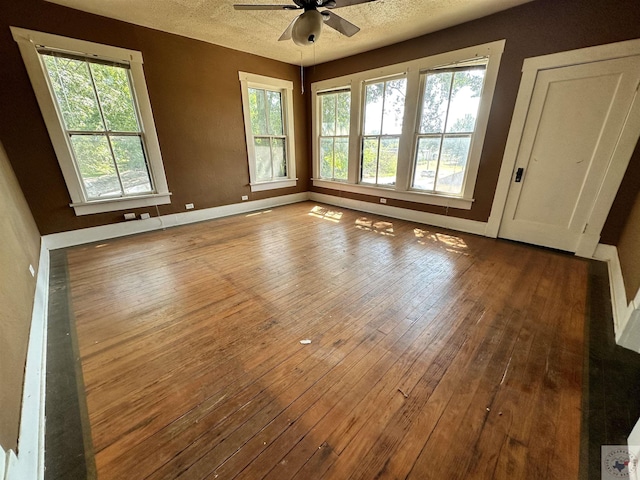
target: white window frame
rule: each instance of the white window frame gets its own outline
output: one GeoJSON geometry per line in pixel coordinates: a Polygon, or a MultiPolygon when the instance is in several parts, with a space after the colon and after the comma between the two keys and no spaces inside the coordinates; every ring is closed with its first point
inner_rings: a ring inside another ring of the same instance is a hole
{"type": "Polygon", "coordinates": [[[243,111],[250,179],[250,187],[252,192],[269,190],[296,186],[298,178],[296,176],[295,145],[293,108],[293,82],[239,71],[239,78],[241,85],[243,111]],[[282,96],[283,116],[283,130],[285,138],[285,151],[287,166],[287,178],[257,182],[257,173],[254,140],[251,124],[248,88],[263,89],[280,92],[282,96]]]}
{"type": "MultiPolygon", "coordinates": [[[[334,143],[336,138],[346,138],[349,143],[350,139],[350,133],[346,135],[340,135],[324,136],[322,135],[321,122],[322,113],[321,106],[318,110],[318,121],[319,125],[317,139],[319,149],[319,143],[322,138],[334,138],[334,143]]],[[[350,87],[344,86],[341,88],[326,90],[321,92],[317,92],[316,94],[319,106],[321,104],[323,95],[326,95],[342,93],[346,93],[348,92],[351,97],[350,87]]],[[[326,178],[322,178],[323,180],[339,182],[344,182],[347,180],[334,178],[330,179],[326,178]]],[[[318,177],[321,178],[320,172],[320,168],[318,168],[318,177]]],[[[334,160],[334,170],[335,168],[335,158],[334,160]]],[[[317,161],[320,162],[319,156],[317,161]]],[[[335,143],[334,144],[334,152],[335,150],[335,143]]]]}
{"type": "Polygon", "coordinates": [[[11,32],[18,45],[30,79],[61,169],[72,201],[71,205],[77,216],[165,204],[169,204],[171,200],[166,178],[142,65],[143,61],[141,52],[25,29],[11,26],[11,32]],[[47,80],[47,73],[38,51],[38,47],[45,47],[77,55],[128,64],[130,68],[133,94],[139,114],[143,139],[146,149],[148,168],[154,188],[154,193],[132,196],[94,200],[87,199],[82,186],[82,181],[73,157],[73,153],[68,137],[65,133],[62,119],[54,101],[54,97],[47,80]]]}
{"type": "Polygon", "coordinates": [[[313,185],[324,188],[421,203],[470,210],[473,204],[477,175],[501,58],[506,40],[492,42],[380,68],[312,83],[312,129],[313,185]],[[421,191],[411,188],[415,151],[415,136],[421,105],[421,75],[428,70],[450,66],[464,65],[482,58],[488,59],[482,93],[461,196],[421,191]],[[406,100],[402,133],[400,137],[396,184],[391,186],[359,184],[364,104],[364,84],[404,74],[407,78],[406,100]],[[319,175],[319,92],[346,87],[351,88],[351,120],[349,150],[349,177],[347,182],[339,182],[321,179],[319,175]]]}

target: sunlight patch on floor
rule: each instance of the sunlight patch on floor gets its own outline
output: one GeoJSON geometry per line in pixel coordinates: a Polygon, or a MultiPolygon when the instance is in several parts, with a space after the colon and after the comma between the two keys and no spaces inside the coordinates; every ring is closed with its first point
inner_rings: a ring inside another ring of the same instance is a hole
{"type": "Polygon", "coordinates": [[[366,217],[359,217],[355,222],[356,228],[367,231],[371,231],[378,234],[388,236],[395,236],[394,232],[393,223],[384,221],[375,221],[370,219],[366,217]]]}
{"type": "Polygon", "coordinates": [[[246,215],[246,217],[251,217],[268,213],[270,213],[273,211],[271,210],[267,210],[263,211],[260,211],[251,213],[246,215]]]}
{"type": "Polygon", "coordinates": [[[343,213],[338,211],[330,210],[326,208],[318,206],[314,206],[308,215],[318,218],[324,219],[338,224],[343,215],[343,213]]]}
{"type": "Polygon", "coordinates": [[[451,235],[440,233],[434,233],[418,228],[414,228],[414,234],[420,244],[426,245],[428,242],[438,244],[443,247],[447,251],[465,255],[469,255],[464,251],[468,249],[466,242],[462,238],[451,235]]]}

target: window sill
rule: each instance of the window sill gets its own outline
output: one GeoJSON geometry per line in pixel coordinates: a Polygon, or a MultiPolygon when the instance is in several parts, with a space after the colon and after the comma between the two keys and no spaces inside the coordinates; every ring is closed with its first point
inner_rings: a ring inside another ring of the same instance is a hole
{"type": "Polygon", "coordinates": [[[134,197],[130,197],[90,201],[83,203],[73,203],[69,205],[74,208],[76,215],[78,216],[137,208],[167,204],[171,204],[171,192],[156,194],[134,197]]]}
{"type": "Polygon", "coordinates": [[[383,187],[358,184],[357,185],[348,183],[318,179],[312,179],[314,186],[341,191],[363,194],[374,196],[378,196],[417,203],[456,208],[466,210],[470,210],[473,204],[474,200],[440,194],[426,193],[415,191],[398,191],[393,189],[393,187],[383,187]]]}
{"type": "Polygon", "coordinates": [[[250,183],[251,191],[254,192],[263,191],[282,188],[291,187],[295,187],[297,184],[297,178],[293,179],[285,179],[265,182],[255,183],[250,183]]]}

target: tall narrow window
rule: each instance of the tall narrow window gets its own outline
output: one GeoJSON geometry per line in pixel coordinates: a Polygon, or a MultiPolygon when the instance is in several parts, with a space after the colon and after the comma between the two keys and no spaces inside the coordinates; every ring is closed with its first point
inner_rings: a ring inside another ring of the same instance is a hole
{"type": "Polygon", "coordinates": [[[86,197],[90,200],[145,194],[154,191],[145,152],[142,131],[133,97],[128,65],[110,63],[44,50],[40,50],[41,55],[65,132],[68,138],[86,197]]]}
{"type": "Polygon", "coordinates": [[[293,117],[293,82],[252,74],[239,72],[242,96],[251,190],[258,191],[292,186],[296,185],[295,171],[293,117]]]}
{"type": "Polygon", "coordinates": [[[320,127],[319,144],[320,178],[343,181],[347,180],[348,174],[348,164],[351,92],[347,90],[326,92],[318,94],[320,105],[320,127]]]}
{"type": "Polygon", "coordinates": [[[287,169],[285,137],[283,126],[282,95],[280,91],[253,88],[249,88],[249,98],[251,122],[255,152],[256,172],[256,179],[259,183],[287,177],[287,169]]]}
{"type": "Polygon", "coordinates": [[[400,138],[402,131],[405,103],[406,85],[406,77],[365,84],[365,105],[364,110],[361,173],[360,177],[361,183],[388,186],[395,185],[396,180],[398,153],[400,138]]]}
{"type": "Polygon", "coordinates": [[[456,195],[462,194],[471,144],[473,138],[484,81],[486,65],[430,71],[422,76],[423,88],[421,109],[416,137],[414,167],[413,188],[426,191],[456,195]]]}
{"type": "Polygon", "coordinates": [[[144,75],[142,54],[137,51],[13,27],[12,34],[19,47],[71,199],[71,206],[77,215],[83,215],[129,209],[170,203],[170,197],[152,112],[144,75]]]}

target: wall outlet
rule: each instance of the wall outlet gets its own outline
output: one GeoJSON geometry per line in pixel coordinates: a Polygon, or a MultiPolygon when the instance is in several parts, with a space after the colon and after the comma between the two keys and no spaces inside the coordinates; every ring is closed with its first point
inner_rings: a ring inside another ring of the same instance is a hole
{"type": "Polygon", "coordinates": [[[35,277],[35,272],[34,268],[30,263],[29,268],[29,272],[31,273],[32,277],[35,277]]]}
{"type": "Polygon", "coordinates": [[[385,204],[387,203],[387,199],[385,198],[380,198],[380,202],[381,204],[385,204]]]}
{"type": "Polygon", "coordinates": [[[194,204],[192,203],[188,203],[184,205],[187,210],[194,209],[194,204]]]}
{"type": "Polygon", "coordinates": [[[248,195],[242,195],[241,199],[243,200],[241,201],[247,201],[248,199],[248,195]]]}
{"type": "Polygon", "coordinates": [[[125,213],[124,215],[124,219],[127,220],[131,220],[136,219],[136,214],[134,213],[125,213]]]}
{"type": "Polygon", "coordinates": [[[150,214],[148,213],[143,213],[141,214],[140,215],[140,219],[148,219],[150,218],[150,214]]]}

